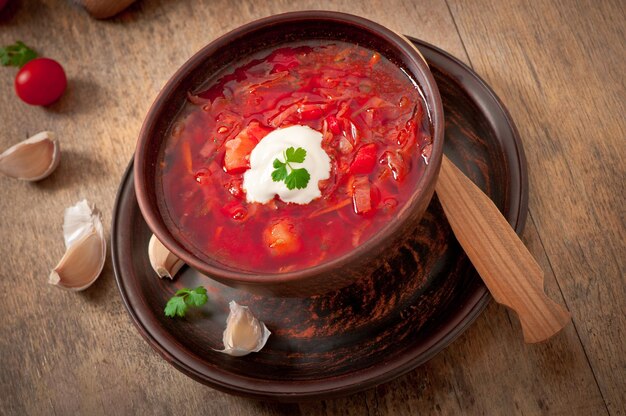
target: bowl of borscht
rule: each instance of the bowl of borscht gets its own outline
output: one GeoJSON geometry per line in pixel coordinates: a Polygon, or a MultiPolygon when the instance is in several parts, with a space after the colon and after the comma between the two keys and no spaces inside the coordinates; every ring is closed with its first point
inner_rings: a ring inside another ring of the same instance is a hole
{"type": "Polygon", "coordinates": [[[440,96],[431,71],[415,47],[404,37],[376,23],[357,16],[329,11],[302,11],[271,16],[246,24],[211,42],[191,58],[169,80],[149,110],[140,133],[134,160],[134,182],[141,212],[153,233],[169,250],[199,272],[229,286],[271,296],[309,296],[337,289],[373,273],[394,273],[382,264],[414,232],[432,197],[442,158],[444,122],[440,96]]]}

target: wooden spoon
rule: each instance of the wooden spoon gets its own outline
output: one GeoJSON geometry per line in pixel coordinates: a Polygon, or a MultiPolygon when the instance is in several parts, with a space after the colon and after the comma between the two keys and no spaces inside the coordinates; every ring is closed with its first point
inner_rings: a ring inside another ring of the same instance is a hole
{"type": "Polygon", "coordinates": [[[561,330],[571,319],[570,313],[545,295],[543,287],[544,274],[542,270],[518,236],[493,202],[444,155],[441,169],[436,187],[436,191],[447,218],[456,237],[496,301],[514,310],[520,319],[525,342],[534,343],[546,340],[561,330]]]}

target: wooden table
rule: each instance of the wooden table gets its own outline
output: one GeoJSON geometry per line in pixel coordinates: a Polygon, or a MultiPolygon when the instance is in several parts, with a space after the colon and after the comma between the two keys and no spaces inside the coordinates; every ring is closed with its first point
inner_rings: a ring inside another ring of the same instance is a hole
{"type": "Polygon", "coordinates": [[[33,184],[0,177],[0,254],[5,263],[0,269],[0,414],[172,414],[245,415],[571,414],[626,415],[626,295],[625,262],[626,94],[624,72],[626,65],[626,7],[622,1],[467,1],[459,0],[315,1],[141,0],[112,21],[93,21],[75,2],[52,0],[15,0],[0,16],[0,45],[20,40],[64,64],[70,81],[65,97],[49,108],[30,107],[20,102],[13,94],[14,68],[0,68],[0,149],[42,130],[54,130],[62,142],[63,162],[49,179],[33,184]],[[85,197],[101,208],[108,233],[112,207],[119,180],[132,154],[142,120],[159,89],[176,69],[198,49],[222,33],[251,20],[274,13],[311,8],[333,9],[358,14],[443,48],[473,67],[494,89],[508,107],[520,131],[528,160],[530,184],[530,212],[523,238],[545,271],[547,292],[571,311],[574,323],[544,345],[524,345],[516,316],[494,302],[456,342],[423,366],[388,384],[345,398],[310,403],[283,405],[256,402],[215,391],[182,375],[152,351],[133,326],[123,306],[115,284],[110,259],[96,284],[83,293],[67,293],[47,284],[47,275],[64,251],[61,228],[64,208],[85,197]]]}

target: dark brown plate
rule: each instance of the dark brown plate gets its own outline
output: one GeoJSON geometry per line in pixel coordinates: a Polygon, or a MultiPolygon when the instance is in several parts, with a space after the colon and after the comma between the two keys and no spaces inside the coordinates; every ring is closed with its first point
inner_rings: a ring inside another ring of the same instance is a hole
{"type": "MultiPolygon", "coordinates": [[[[186,267],[174,282],[158,279],[149,265],[147,246],[151,233],[141,215],[136,201],[131,166],[124,175],[114,210],[111,245],[115,275],[124,302],[138,330],[156,351],[179,370],[197,380],[220,390],[263,399],[290,401],[337,396],[356,392],[390,380],[429,360],[462,333],[482,311],[490,299],[489,293],[455,240],[437,199],[433,199],[411,242],[390,256],[391,260],[373,275],[336,292],[308,298],[273,298],[254,295],[220,284],[186,267]],[[237,358],[214,351],[221,348],[229,301],[234,300],[249,307],[260,320],[264,321],[273,334],[261,352],[237,358]],[[208,288],[210,299],[206,307],[189,312],[184,319],[165,318],[163,309],[168,299],[181,287],[195,287],[200,284],[208,288]]],[[[443,51],[418,40],[413,40],[427,59],[440,89],[446,118],[445,153],[489,195],[519,233],[523,228],[527,211],[527,181],[525,160],[518,134],[505,108],[488,86],[465,65],[443,51]]]]}

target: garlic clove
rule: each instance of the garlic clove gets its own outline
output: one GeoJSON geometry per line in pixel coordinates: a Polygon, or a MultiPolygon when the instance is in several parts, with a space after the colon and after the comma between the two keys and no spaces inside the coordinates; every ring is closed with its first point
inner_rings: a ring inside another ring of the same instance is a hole
{"type": "Polygon", "coordinates": [[[49,283],[56,285],[62,288],[79,291],[87,288],[97,279],[104,265],[103,246],[103,240],[96,230],[94,229],[69,248],[61,260],[49,276],[49,283]]]}
{"type": "Polygon", "coordinates": [[[217,350],[232,356],[244,356],[252,352],[258,352],[264,347],[271,333],[267,328],[264,323],[259,321],[251,312],[247,306],[242,306],[233,301],[229,302],[230,311],[226,323],[226,328],[223,335],[224,350],[217,350]]]}
{"type": "Polygon", "coordinates": [[[154,234],[150,238],[148,249],[148,252],[151,265],[154,270],[160,278],[166,277],[172,279],[178,272],[185,263],[172,253],[158,240],[154,234]]]}
{"type": "Polygon", "coordinates": [[[55,170],[59,163],[61,154],[59,144],[52,132],[43,131],[11,147],[0,155],[0,172],[8,176],[24,180],[33,181],[37,181],[43,179],[51,174],[55,170]]]}
{"type": "Polygon", "coordinates": [[[106,242],[99,212],[90,206],[86,199],[65,210],[64,227],[64,237],[67,251],[49,276],[49,283],[64,289],[78,291],[86,289],[93,284],[102,271],[106,257],[106,242]]]}

